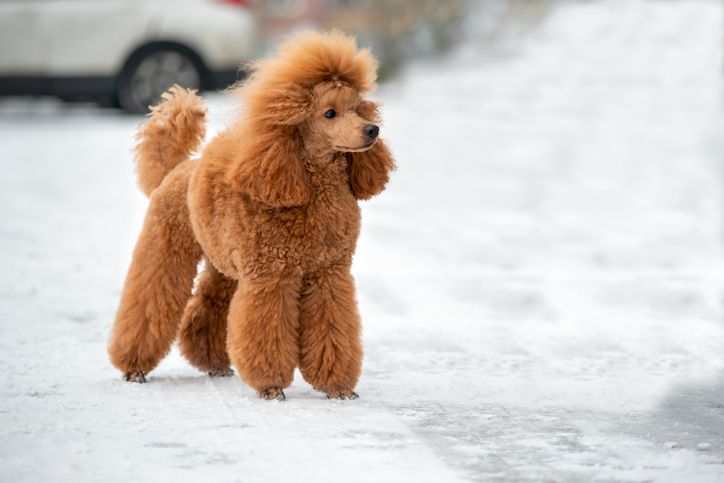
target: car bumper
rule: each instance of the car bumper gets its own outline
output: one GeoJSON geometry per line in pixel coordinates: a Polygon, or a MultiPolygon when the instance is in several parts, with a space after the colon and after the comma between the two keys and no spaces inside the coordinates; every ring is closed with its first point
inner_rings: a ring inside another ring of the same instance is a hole
{"type": "MultiPolygon", "coordinates": [[[[7,76],[0,76],[0,96],[24,96],[55,95],[63,97],[82,98],[92,98],[116,95],[116,78],[112,76],[59,77],[7,76]]],[[[208,71],[204,78],[202,90],[222,90],[245,78],[247,73],[243,70],[234,68],[208,71]]]]}

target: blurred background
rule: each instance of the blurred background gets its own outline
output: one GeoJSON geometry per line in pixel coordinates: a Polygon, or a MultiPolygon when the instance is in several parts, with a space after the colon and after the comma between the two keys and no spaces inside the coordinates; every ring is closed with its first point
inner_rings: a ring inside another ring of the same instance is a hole
{"type": "Polygon", "coordinates": [[[310,481],[342,477],[347,481],[724,481],[724,106],[722,102],[722,4],[721,0],[0,0],[0,481],[274,481],[310,481]],[[173,82],[201,89],[209,110],[209,137],[238,117],[237,101],[222,90],[244,76],[244,63],[274,51],[282,37],[309,28],[337,28],[356,35],[381,61],[381,83],[372,98],[382,103],[382,135],[399,164],[385,193],[363,204],[363,228],[353,266],[364,329],[365,362],[357,401],[340,404],[323,399],[297,375],[284,404],[265,404],[238,378],[211,379],[190,367],[175,349],[149,376],[149,384],[129,387],[108,361],[105,346],[130,258],[148,202],[134,184],[133,137],[148,106],[173,82]]]}
{"type": "Polygon", "coordinates": [[[492,38],[512,20],[527,22],[541,16],[551,3],[546,0],[487,0],[483,2],[468,0],[272,0],[184,0],[173,2],[166,0],[4,0],[0,5],[0,39],[5,47],[0,54],[0,96],[54,95],[68,101],[94,101],[103,106],[119,107],[129,112],[142,113],[173,83],[205,90],[220,90],[244,76],[243,64],[249,60],[272,51],[279,39],[297,30],[337,28],[357,36],[361,45],[371,47],[381,62],[381,78],[390,78],[406,60],[424,55],[442,55],[459,44],[467,27],[471,27],[479,38],[492,38]]]}

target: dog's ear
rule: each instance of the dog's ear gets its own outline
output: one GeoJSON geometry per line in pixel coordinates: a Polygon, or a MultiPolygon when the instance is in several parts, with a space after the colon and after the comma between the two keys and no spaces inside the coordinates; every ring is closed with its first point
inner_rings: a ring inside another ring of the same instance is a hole
{"type": "Polygon", "coordinates": [[[301,154],[301,141],[296,128],[292,126],[281,126],[266,132],[252,133],[257,139],[246,145],[238,160],[232,164],[227,174],[227,178],[231,184],[255,200],[272,207],[286,207],[302,205],[308,202],[310,194],[307,186],[301,154]]]}
{"type": "MultiPolygon", "coordinates": [[[[351,190],[357,199],[368,199],[382,191],[389,179],[389,172],[395,169],[395,164],[389,149],[383,141],[378,139],[373,147],[363,152],[353,153],[347,153],[348,161],[348,173],[351,190]]],[[[357,112],[360,117],[372,123],[379,124],[380,120],[379,105],[373,101],[363,100],[358,104],[357,112]]]]}
{"type": "Polygon", "coordinates": [[[395,164],[391,154],[388,148],[382,140],[378,140],[373,147],[363,152],[347,153],[348,163],[347,169],[351,190],[356,198],[364,200],[368,199],[382,191],[389,179],[390,172],[395,169],[395,164]]]}

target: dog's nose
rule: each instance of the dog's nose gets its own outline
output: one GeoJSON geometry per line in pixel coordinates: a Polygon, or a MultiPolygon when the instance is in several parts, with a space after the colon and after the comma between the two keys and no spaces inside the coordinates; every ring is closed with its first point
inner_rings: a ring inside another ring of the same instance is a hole
{"type": "Polygon", "coordinates": [[[364,126],[363,130],[366,135],[371,139],[375,139],[378,136],[379,132],[379,127],[376,125],[369,124],[369,125],[364,126]]]}

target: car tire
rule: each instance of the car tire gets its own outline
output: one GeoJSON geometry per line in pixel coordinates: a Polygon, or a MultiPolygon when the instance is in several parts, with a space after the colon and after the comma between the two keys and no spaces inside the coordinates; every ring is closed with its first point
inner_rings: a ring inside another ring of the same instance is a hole
{"type": "Polygon", "coordinates": [[[198,59],[189,52],[173,48],[157,48],[135,54],[129,60],[119,76],[117,84],[118,103],[125,110],[132,113],[144,114],[148,112],[150,106],[158,102],[162,93],[175,84],[189,88],[198,89],[202,87],[205,70],[198,59]]]}

